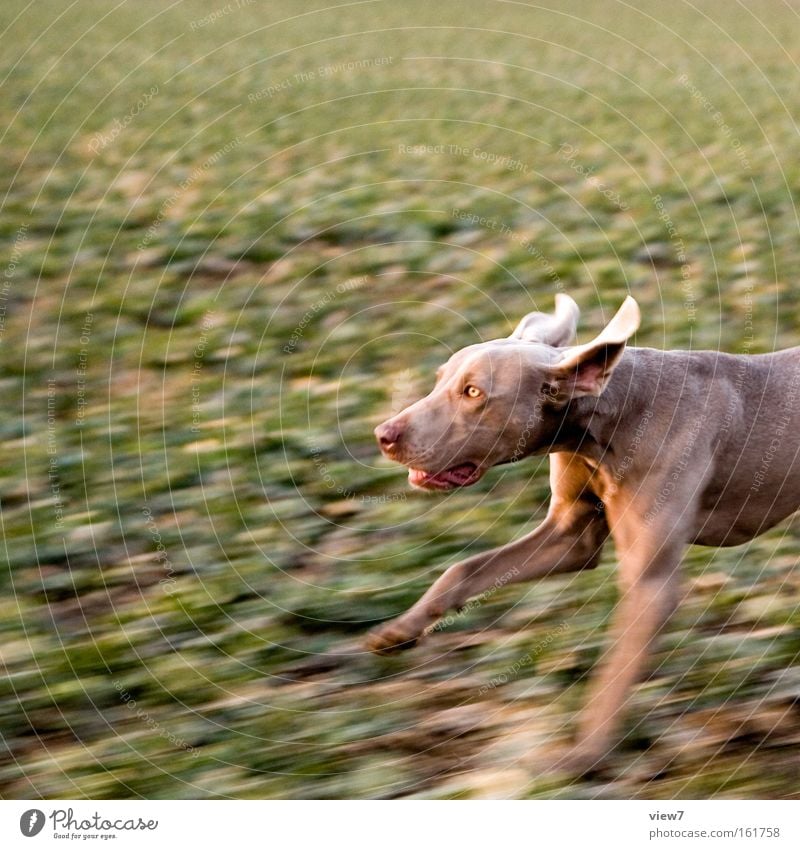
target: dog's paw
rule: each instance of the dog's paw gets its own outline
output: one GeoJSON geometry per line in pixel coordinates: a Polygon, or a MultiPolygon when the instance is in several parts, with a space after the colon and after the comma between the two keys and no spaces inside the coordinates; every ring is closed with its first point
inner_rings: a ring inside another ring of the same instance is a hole
{"type": "Polygon", "coordinates": [[[384,655],[411,649],[417,644],[420,635],[411,633],[400,623],[393,621],[385,624],[369,632],[365,641],[366,648],[371,652],[384,655]]]}

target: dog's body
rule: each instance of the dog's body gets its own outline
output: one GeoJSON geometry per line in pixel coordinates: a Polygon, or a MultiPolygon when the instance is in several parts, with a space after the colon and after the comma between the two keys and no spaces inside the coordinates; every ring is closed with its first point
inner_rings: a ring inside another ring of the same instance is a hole
{"type": "Polygon", "coordinates": [[[580,721],[576,747],[561,763],[568,768],[585,769],[600,761],[610,748],[630,689],[640,675],[652,641],[678,602],[678,569],[687,544],[722,546],[744,543],[800,508],[800,348],[754,356],[624,347],[639,324],[639,309],[630,297],[604,331],[589,345],[572,346],[578,311],[572,299],[559,294],[555,316],[534,313],[524,319],[511,338],[472,346],[455,354],[441,370],[434,392],[375,429],[384,454],[409,466],[411,484],[430,489],[450,489],[476,482],[487,468],[534,454],[550,453],[552,499],[546,520],[527,537],[453,565],[408,612],[370,633],[369,647],[378,652],[410,647],[446,613],[501,581],[518,582],[595,567],[609,533],[613,536],[620,565],[621,597],[612,627],[612,638],[580,721]]]}

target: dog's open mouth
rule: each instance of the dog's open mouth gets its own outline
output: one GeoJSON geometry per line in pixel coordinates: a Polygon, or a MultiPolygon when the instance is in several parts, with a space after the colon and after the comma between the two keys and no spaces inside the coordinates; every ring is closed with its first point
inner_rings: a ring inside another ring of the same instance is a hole
{"type": "Polygon", "coordinates": [[[431,473],[413,468],[409,469],[409,481],[412,486],[425,489],[432,489],[447,490],[471,485],[477,482],[482,475],[482,471],[475,463],[464,463],[436,473],[431,473]]]}

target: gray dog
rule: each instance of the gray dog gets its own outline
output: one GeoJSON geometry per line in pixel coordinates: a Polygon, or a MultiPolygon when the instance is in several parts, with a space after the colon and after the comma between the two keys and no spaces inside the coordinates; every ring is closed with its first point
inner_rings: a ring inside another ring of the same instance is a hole
{"type": "Polygon", "coordinates": [[[652,642],[678,602],[679,565],[686,545],[730,546],[749,541],[800,507],[799,412],[800,348],[756,356],[625,347],[641,321],[638,305],[629,297],[600,335],[586,345],[574,345],[579,310],[572,298],[559,294],[554,315],[530,313],[509,338],[473,345],[454,354],[438,371],[434,391],[375,429],[382,454],[407,466],[412,486],[443,491],[476,483],[490,467],[532,455],[549,453],[552,498],[546,519],[532,533],[511,544],[473,556],[450,567],[409,611],[369,633],[368,648],[379,653],[410,647],[445,614],[502,581],[519,582],[596,567],[609,532],[613,536],[619,561],[620,599],[613,623],[611,638],[579,722],[576,746],[558,762],[566,769],[584,771],[599,763],[613,746],[625,703],[643,668],[652,642]]]}

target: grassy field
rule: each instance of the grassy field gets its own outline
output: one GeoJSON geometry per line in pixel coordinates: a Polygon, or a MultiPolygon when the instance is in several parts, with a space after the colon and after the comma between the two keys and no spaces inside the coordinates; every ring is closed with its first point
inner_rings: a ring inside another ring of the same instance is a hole
{"type": "Polygon", "coordinates": [[[356,2],[334,6],[276,0],[5,3],[0,18],[4,275],[0,279],[0,497],[3,563],[0,581],[0,797],[617,798],[797,797],[800,686],[799,523],[788,522],[745,548],[689,550],[685,581],[690,594],[660,645],[652,672],[633,700],[625,738],[605,775],[574,783],[537,774],[536,750],[568,739],[616,597],[612,548],[596,573],[502,589],[404,656],[383,659],[364,654],[359,641],[370,627],[406,608],[450,562],[525,533],[544,516],[548,493],[545,458],[497,469],[471,490],[433,498],[408,489],[403,470],[379,458],[371,428],[430,386],[434,369],[455,347],[508,334],[519,317],[567,290],[582,306],[581,341],[597,331],[628,292],[644,309],[637,345],[759,352],[800,343],[798,12],[786,3],[552,3],[546,8],[511,2],[356,2]]]}

